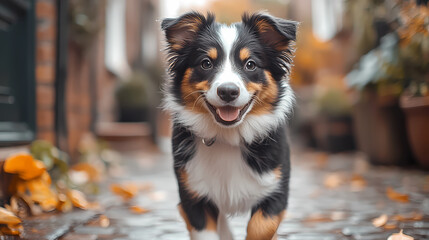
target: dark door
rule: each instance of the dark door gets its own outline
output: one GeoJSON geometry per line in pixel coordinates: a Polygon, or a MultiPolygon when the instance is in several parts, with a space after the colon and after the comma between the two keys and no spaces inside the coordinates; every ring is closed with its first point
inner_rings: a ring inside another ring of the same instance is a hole
{"type": "Polygon", "coordinates": [[[35,136],[35,79],[34,75],[35,67],[35,56],[34,52],[35,44],[35,13],[34,0],[1,0],[0,3],[0,146],[22,144],[27,143],[33,140],[35,136]]]}

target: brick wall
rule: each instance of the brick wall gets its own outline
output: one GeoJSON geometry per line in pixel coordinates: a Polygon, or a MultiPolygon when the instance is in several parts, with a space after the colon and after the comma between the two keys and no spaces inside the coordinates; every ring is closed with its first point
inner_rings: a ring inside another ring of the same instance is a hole
{"type": "Polygon", "coordinates": [[[36,106],[37,136],[38,139],[43,139],[54,143],[55,139],[54,122],[55,81],[55,60],[56,38],[56,6],[54,0],[37,0],[36,5],[36,86],[36,106]]]}

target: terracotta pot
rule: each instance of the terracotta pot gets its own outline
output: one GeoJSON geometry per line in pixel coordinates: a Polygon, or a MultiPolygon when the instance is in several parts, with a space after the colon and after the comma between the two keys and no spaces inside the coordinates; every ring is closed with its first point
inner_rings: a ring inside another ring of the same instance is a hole
{"type": "Polygon", "coordinates": [[[360,100],[354,105],[354,122],[356,136],[359,149],[367,154],[371,163],[378,165],[405,165],[413,162],[412,153],[407,139],[405,117],[399,106],[399,97],[387,96],[382,97],[377,94],[375,90],[367,89],[362,92],[360,100]]]}
{"type": "Polygon", "coordinates": [[[313,128],[316,141],[316,147],[326,151],[333,152],[337,152],[350,151],[355,149],[355,144],[353,134],[352,120],[350,116],[333,116],[329,117],[321,117],[315,121],[313,128]]]}
{"type": "Polygon", "coordinates": [[[407,128],[408,138],[412,149],[414,154],[420,165],[429,170],[429,97],[411,97],[403,95],[400,100],[400,104],[406,115],[407,128]]]}

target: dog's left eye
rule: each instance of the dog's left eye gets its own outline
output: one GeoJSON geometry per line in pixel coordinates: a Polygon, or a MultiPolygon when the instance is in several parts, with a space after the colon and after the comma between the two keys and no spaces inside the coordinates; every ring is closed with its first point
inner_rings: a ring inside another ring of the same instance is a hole
{"type": "Polygon", "coordinates": [[[207,58],[203,59],[201,63],[201,67],[205,70],[208,70],[212,68],[213,66],[211,61],[207,58]]]}
{"type": "Polygon", "coordinates": [[[248,71],[254,71],[256,68],[256,63],[252,60],[248,60],[245,65],[245,69],[248,71]]]}

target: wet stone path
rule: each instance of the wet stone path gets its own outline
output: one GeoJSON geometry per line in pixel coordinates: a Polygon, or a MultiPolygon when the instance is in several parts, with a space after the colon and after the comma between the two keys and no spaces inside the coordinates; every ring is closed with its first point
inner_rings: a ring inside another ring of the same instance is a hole
{"type": "MultiPolygon", "coordinates": [[[[361,155],[355,153],[332,155],[295,151],[293,156],[290,198],[287,214],[278,231],[279,240],[386,240],[388,236],[401,230],[416,240],[429,240],[429,173],[415,169],[404,169],[393,167],[378,167],[370,166],[361,155]],[[372,220],[382,215],[386,213],[387,221],[382,227],[374,227],[372,220]]],[[[25,233],[21,236],[26,239],[50,239],[73,240],[77,239],[94,240],[112,240],[139,239],[174,240],[189,239],[185,225],[176,209],[178,199],[176,183],[171,166],[172,162],[169,157],[158,153],[148,153],[136,152],[126,154],[125,174],[119,178],[110,178],[107,182],[131,181],[145,183],[150,182],[154,186],[152,191],[140,194],[127,205],[107,190],[98,198],[107,209],[101,212],[76,210],[70,213],[24,220],[25,233]],[[152,211],[144,214],[135,214],[129,211],[129,204],[142,206],[152,211]],[[107,216],[110,222],[109,226],[100,226],[96,220],[101,214],[107,216]]],[[[245,230],[249,216],[231,217],[230,224],[236,239],[245,239],[245,230]]],[[[8,240],[13,238],[0,237],[8,240]]]]}

